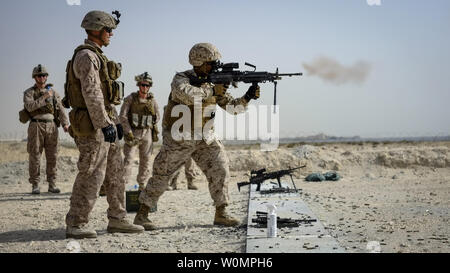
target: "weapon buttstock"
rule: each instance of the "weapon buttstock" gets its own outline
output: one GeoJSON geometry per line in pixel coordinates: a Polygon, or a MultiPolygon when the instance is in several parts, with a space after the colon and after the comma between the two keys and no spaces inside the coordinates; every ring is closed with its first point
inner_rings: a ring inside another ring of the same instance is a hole
{"type": "Polygon", "coordinates": [[[239,182],[237,183],[238,189],[239,192],[241,190],[239,189],[243,186],[250,184],[249,182],[239,182]]]}

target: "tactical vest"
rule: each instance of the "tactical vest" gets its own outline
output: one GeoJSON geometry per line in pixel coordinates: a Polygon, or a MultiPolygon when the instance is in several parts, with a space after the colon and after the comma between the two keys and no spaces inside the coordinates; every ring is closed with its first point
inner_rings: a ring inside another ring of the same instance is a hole
{"type": "Polygon", "coordinates": [[[138,92],[134,92],[136,93],[132,93],[132,102],[128,114],[128,118],[130,126],[134,129],[153,129],[153,121],[156,120],[156,114],[155,110],[153,106],[153,96],[150,92],[147,102],[144,103],[140,102],[138,92]]]}
{"type": "MultiPolygon", "coordinates": [[[[38,115],[49,114],[55,115],[56,105],[57,104],[52,102],[55,98],[55,96],[54,95],[51,99],[51,102],[47,102],[46,105],[29,113],[32,118],[33,118],[38,115]]],[[[35,86],[34,85],[33,90],[34,90],[33,95],[34,100],[37,100],[45,94],[44,92],[40,92],[40,90],[35,86]]]]}
{"type": "Polygon", "coordinates": [[[63,100],[63,105],[67,108],[71,107],[74,109],[69,113],[69,117],[73,131],[76,136],[91,136],[95,134],[95,130],[88,112],[87,107],[82,94],[80,80],[75,77],[73,66],[74,60],[78,52],[85,49],[89,49],[97,55],[100,61],[100,65],[99,74],[101,82],[101,89],[103,94],[105,109],[111,119],[114,119],[114,113],[112,104],[117,105],[121,102],[123,95],[124,83],[115,80],[120,77],[121,71],[121,65],[109,60],[103,53],[101,49],[88,44],[84,44],[75,49],[72,59],[68,61],[66,71],[65,96],[63,100]]]}
{"type": "MultiPolygon", "coordinates": [[[[173,117],[171,116],[172,110],[174,107],[181,104],[173,100],[171,94],[169,96],[168,103],[164,110],[164,114],[163,118],[162,127],[166,130],[171,130],[173,124],[183,116],[181,115],[178,117],[173,117]]],[[[214,113],[213,113],[209,116],[205,117],[203,116],[205,108],[208,106],[217,104],[216,103],[216,99],[214,96],[210,98],[202,101],[202,130],[206,123],[211,120],[214,119],[214,113]]],[[[191,115],[191,133],[193,133],[195,129],[194,126],[194,105],[188,105],[187,107],[189,108],[191,115]]]]}
{"type": "MultiPolygon", "coordinates": [[[[61,126],[60,125],[59,116],[59,106],[56,100],[56,95],[54,95],[51,100],[51,102],[47,102],[46,105],[36,110],[31,112],[27,111],[25,107],[19,112],[19,120],[20,122],[25,124],[26,123],[31,119],[38,115],[46,114],[51,113],[54,117],[54,121],[57,127],[61,126]]],[[[39,91],[36,86],[33,86],[33,99],[36,100],[40,98],[40,97],[44,95],[44,93],[39,92],[39,91]]]]}

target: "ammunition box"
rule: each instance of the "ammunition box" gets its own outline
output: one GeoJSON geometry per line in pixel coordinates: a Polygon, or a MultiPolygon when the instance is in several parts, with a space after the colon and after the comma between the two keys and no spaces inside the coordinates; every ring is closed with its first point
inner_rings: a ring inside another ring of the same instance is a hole
{"type": "Polygon", "coordinates": [[[140,206],[139,197],[140,191],[126,191],[126,211],[129,212],[137,212],[140,206]]]}

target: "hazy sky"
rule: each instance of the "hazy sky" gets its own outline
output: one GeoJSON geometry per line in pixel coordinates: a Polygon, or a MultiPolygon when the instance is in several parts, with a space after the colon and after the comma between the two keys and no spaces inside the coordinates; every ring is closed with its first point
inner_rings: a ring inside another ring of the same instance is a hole
{"type": "MultiPolygon", "coordinates": [[[[1,123],[0,136],[25,131],[28,126],[18,123],[18,112],[23,106],[23,91],[34,83],[31,77],[32,68],[40,63],[48,68],[50,75],[48,81],[55,84],[55,89],[62,95],[67,60],[71,58],[75,47],[82,43],[86,35],[80,24],[85,14],[91,10],[98,9],[110,12],[116,9],[122,13],[121,22],[105,52],[108,57],[123,64],[122,80],[126,85],[126,94],[136,91],[134,76],[145,71],[149,72],[154,80],[153,91],[161,108],[166,104],[172,78],[175,72],[190,69],[187,56],[192,45],[198,42],[211,42],[220,49],[224,62],[239,62],[243,69],[246,61],[256,65],[259,70],[275,71],[278,66],[281,72],[305,72],[305,76],[284,79],[278,83],[278,103],[280,107],[280,136],[303,136],[318,133],[341,136],[359,135],[365,137],[450,135],[450,1],[446,0],[381,0],[381,6],[369,6],[366,0],[317,0],[303,1],[229,0],[153,1],[81,0],[81,5],[68,6],[66,0],[16,1],[3,1],[0,13],[0,32],[2,39],[0,52],[2,95],[0,102],[1,123]],[[371,65],[365,82],[336,84],[307,74],[302,64],[311,62],[322,56],[332,59],[344,66],[350,67],[361,61],[371,65]]],[[[261,84],[262,95],[257,104],[270,105],[273,101],[273,84],[261,84]]],[[[241,84],[239,88],[232,91],[233,95],[240,96],[246,92],[247,85],[241,84]]]]}

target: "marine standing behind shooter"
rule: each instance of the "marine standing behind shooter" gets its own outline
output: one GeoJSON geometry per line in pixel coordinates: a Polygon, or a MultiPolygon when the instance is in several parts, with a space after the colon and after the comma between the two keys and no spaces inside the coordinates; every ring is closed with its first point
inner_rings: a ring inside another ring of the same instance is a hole
{"type": "Polygon", "coordinates": [[[70,209],[66,216],[66,238],[93,238],[97,236],[96,231],[87,227],[89,215],[92,210],[98,195],[99,189],[104,181],[109,206],[107,213],[109,221],[107,228],[108,232],[138,233],[144,231],[142,227],[131,224],[127,221],[124,200],[125,182],[123,178],[123,164],[120,146],[118,140],[124,136],[114,105],[120,104],[123,94],[123,83],[116,81],[121,72],[121,65],[107,59],[101,48],[109,45],[113,29],[117,28],[119,13],[116,13],[117,19],[107,13],[100,11],[92,11],[87,13],[82,22],[81,27],[85,29],[88,36],[84,44],[76,48],[72,59],[67,66],[67,73],[65,106],[73,107],[69,115],[71,124],[70,131],[79,150],[78,173],[75,180],[70,201],[70,209]]]}

